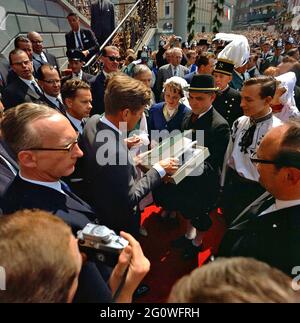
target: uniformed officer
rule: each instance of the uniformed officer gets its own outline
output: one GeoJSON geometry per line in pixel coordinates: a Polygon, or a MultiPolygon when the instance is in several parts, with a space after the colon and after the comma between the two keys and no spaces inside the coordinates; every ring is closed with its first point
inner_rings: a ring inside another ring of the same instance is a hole
{"type": "Polygon", "coordinates": [[[231,127],[236,119],[243,115],[243,112],[240,106],[241,99],[240,94],[238,91],[230,87],[229,84],[232,79],[232,72],[234,67],[234,63],[232,61],[224,59],[218,59],[217,63],[213,72],[213,77],[214,75],[216,85],[220,90],[217,95],[213,103],[213,107],[225,118],[231,127]]]}

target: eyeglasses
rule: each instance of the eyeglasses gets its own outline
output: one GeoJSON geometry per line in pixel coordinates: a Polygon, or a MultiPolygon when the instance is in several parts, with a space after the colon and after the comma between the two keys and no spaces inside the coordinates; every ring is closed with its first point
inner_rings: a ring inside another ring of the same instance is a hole
{"type": "Polygon", "coordinates": [[[44,41],[40,41],[36,40],[38,41],[31,41],[31,43],[36,44],[42,44],[43,42],[44,41]]]}
{"type": "Polygon", "coordinates": [[[261,163],[262,164],[271,164],[279,166],[283,166],[281,165],[283,164],[278,161],[275,161],[262,159],[258,159],[257,156],[256,152],[252,153],[250,159],[252,163],[257,164],[261,163]]]}
{"type": "Polygon", "coordinates": [[[63,148],[31,148],[25,150],[40,151],[64,151],[71,152],[78,143],[78,137],[75,141],[69,144],[63,148]]]}
{"type": "Polygon", "coordinates": [[[56,84],[60,84],[61,82],[61,80],[42,80],[42,81],[52,85],[56,84]]]}
{"type": "Polygon", "coordinates": [[[112,62],[116,62],[115,61],[119,62],[123,59],[121,57],[109,56],[103,56],[106,57],[112,62]]]}

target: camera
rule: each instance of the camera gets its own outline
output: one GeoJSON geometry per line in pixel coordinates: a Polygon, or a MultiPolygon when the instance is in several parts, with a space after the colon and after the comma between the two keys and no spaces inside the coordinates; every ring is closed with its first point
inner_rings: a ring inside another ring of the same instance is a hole
{"type": "Polygon", "coordinates": [[[88,255],[88,258],[92,257],[103,263],[108,265],[113,266],[118,262],[118,258],[123,249],[127,246],[129,242],[124,238],[119,236],[112,230],[111,230],[105,226],[90,223],[85,226],[83,230],[78,231],[77,234],[78,242],[80,250],[84,252],[88,255]]]}

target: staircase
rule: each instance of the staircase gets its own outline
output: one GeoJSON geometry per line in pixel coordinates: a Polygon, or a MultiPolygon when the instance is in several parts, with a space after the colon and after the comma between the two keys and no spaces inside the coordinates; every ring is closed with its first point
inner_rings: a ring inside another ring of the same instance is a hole
{"type": "MultiPolygon", "coordinates": [[[[76,12],[80,18],[82,27],[85,28],[90,28],[90,20],[83,14],[88,14],[87,8],[78,7],[81,12],[72,5],[77,2],[75,0],[0,0],[0,53],[4,54],[7,58],[9,53],[14,47],[14,39],[20,35],[26,35],[31,31],[36,31],[40,33],[44,40],[44,46],[47,51],[57,57],[60,69],[66,68],[67,63],[65,41],[65,35],[70,29],[66,16],[71,12],[76,12]]],[[[115,8],[118,26],[110,38],[113,44],[119,47],[123,53],[129,48],[139,50],[142,45],[147,45],[155,33],[157,20],[156,0],[140,0],[136,1],[132,0],[120,0],[119,3],[115,3],[115,8]]],[[[90,62],[87,68],[92,70],[92,66],[97,63],[97,55],[90,62]]],[[[84,3],[88,3],[89,0],[85,0],[84,3]]]]}

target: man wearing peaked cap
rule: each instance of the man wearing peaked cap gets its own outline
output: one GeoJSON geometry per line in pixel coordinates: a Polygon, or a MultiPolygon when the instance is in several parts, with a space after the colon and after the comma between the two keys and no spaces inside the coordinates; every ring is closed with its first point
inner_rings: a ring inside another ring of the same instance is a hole
{"type": "Polygon", "coordinates": [[[217,62],[213,74],[216,84],[220,90],[217,94],[216,98],[213,103],[214,108],[224,117],[231,127],[236,119],[243,115],[243,112],[240,106],[241,99],[239,91],[232,88],[229,85],[232,79],[232,75],[234,64],[232,61],[220,58],[217,62]]]}
{"type": "Polygon", "coordinates": [[[82,68],[85,63],[85,57],[81,51],[76,49],[67,52],[68,59],[69,63],[68,66],[70,70],[70,74],[66,76],[62,79],[62,84],[64,84],[67,80],[74,79],[78,79],[83,81],[87,83],[91,82],[90,81],[93,77],[93,75],[83,72],[82,68]]]}
{"type": "Polygon", "coordinates": [[[183,248],[183,259],[191,259],[196,257],[201,248],[204,235],[210,227],[212,223],[209,216],[210,211],[214,208],[219,189],[219,173],[222,167],[224,156],[230,137],[230,129],[228,124],[220,114],[213,108],[212,103],[216,96],[218,89],[215,84],[214,79],[211,75],[198,74],[193,76],[189,89],[189,100],[192,111],[185,116],[182,126],[182,130],[193,129],[193,136],[192,140],[199,140],[198,144],[207,147],[210,153],[210,157],[205,160],[202,171],[197,173],[193,173],[194,176],[188,176],[182,182],[177,185],[169,184],[164,185],[154,191],[154,197],[157,204],[163,206],[165,210],[174,211],[179,211],[183,216],[189,220],[188,223],[186,234],[171,243],[174,248],[183,248]]]}
{"type": "Polygon", "coordinates": [[[284,46],[284,43],[282,39],[279,39],[275,41],[273,45],[274,49],[274,55],[268,58],[269,62],[269,66],[273,66],[275,67],[279,65],[282,61],[283,57],[282,54],[284,46]]]}

